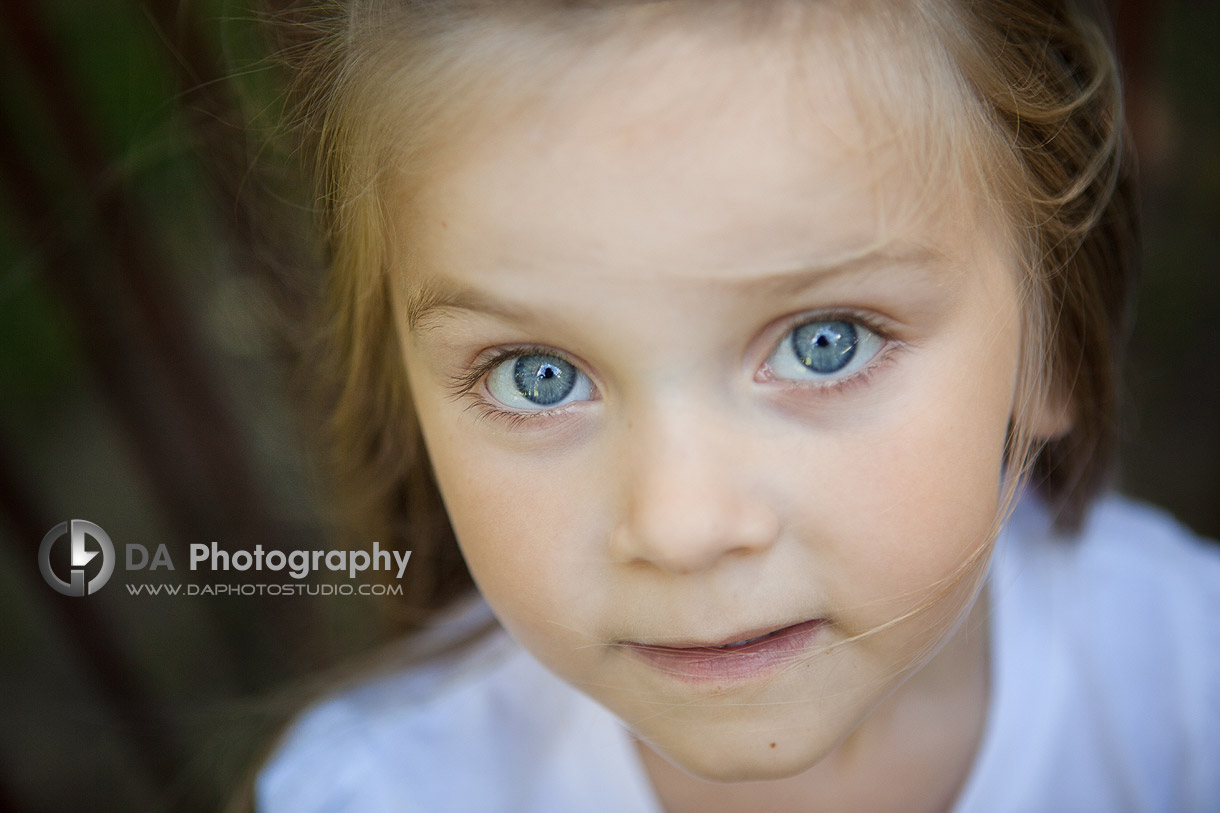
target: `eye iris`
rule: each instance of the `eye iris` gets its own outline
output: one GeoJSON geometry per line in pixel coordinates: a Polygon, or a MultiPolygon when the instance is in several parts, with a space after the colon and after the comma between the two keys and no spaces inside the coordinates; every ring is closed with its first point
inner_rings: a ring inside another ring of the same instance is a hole
{"type": "Polygon", "coordinates": [[[572,365],[557,357],[541,354],[533,354],[520,357],[516,360],[513,370],[513,378],[519,392],[530,401],[540,405],[551,405],[563,400],[572,390],[576,382],[576,370],[572,365]]]}
{"type": "Polygon", "coordinates": [[[850,362],[856,351],[858,344],[857,331],[851,323],[840,321],[817,321],[803,325],[792,333],[792,344],[794,352],[803,365],[815,372],[827,374],[841,370],[850,362]]]}

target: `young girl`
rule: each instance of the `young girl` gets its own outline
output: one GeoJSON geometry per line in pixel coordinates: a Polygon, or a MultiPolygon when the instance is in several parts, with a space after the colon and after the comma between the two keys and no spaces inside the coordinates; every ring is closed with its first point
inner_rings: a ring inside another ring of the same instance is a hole
{"type": "Polygon", "coordinates": [[[1097,28],[1063,4],[1022,0],[802,0],[361,2],[324,16],[306,40],[301,89],[322,177],[332,263],[331,361],[342,375],[334,416],[348,484],[370,533],[414,550],[412,579],[441,613],[409,660],[315,706],[292,727],[258,780],[264,810],[552,811],[1010,811],[1216,810],[1220,786],[1220,559],[1163,515],[1101,493],[1114,441],[1118,361],[1133,262],[1132,208],[1115,64],[1097,28]],[[438,493],[479,596],[465,598],[447,524],[434,520],[438,493]],[[453,647],[490,617],[498,629],[453,647]]]}

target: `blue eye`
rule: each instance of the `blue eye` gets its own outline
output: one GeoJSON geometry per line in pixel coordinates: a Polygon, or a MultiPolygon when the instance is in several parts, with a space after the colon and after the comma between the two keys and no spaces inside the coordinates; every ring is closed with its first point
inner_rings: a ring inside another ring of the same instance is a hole
{"type": "Polygon", "coordinates": [[[552,408],[576,401],[587,400],[592,396],[592,385],[589,379],[571,363],[557,356],[545,353],[530,353],[506,359],[493,369],[487,378],[487,389],[496,400],[507,406],[525,411],[552,408]]]}
{"type": "Polygon", "coordinates": [[[846,377],[863,367],[877,355],[883,343],[879,336],[860,324],[840,319],[815,319],[796,326],[779,345],[766,362],[775,377],[796,380],[831,380],[846,377]]]}
{"type": "Polygon", "coordinates": [[[851,323],[840,321],[821,321],[808,323],[797,328],[790,334],[793,351],[801,363],[815,373],[830,374],[840,371],[848,365],[855,354],[859,343],[857,331],[851,323]]]}

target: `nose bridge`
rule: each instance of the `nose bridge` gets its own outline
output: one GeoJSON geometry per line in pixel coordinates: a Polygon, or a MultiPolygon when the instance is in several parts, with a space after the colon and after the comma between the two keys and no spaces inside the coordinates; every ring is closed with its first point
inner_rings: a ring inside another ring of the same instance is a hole
{"type": "Polygon", "coordinates": [[[671,572],[689,572],[713,566],[723,557],[761,551],[770,546],[778,533],[778,518],[751,477],[750,450],[745,430],[724,411],[677,400],[654,404],[623,428],[622,453],[624,461],[625,507],[612,541],[613,553],[618,561],[646,561],[671,572]]]}

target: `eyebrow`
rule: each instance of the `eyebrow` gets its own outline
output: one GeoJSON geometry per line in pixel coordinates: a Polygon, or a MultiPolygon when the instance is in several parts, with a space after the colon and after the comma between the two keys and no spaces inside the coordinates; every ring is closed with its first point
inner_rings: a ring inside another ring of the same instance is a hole
{"type": "MultiPolygon", "coordinates": [[[[727,278],[707,280],[727,287],[745,289],[774,297],[790,296],[829,279],[850,274],[868,275],[897,268],[929,270],[947,259],[944,253],[920,244],[893,244],[826,263],[812,264],[741,278],[727,278]]],[[[457,310],[488,314],[510,321],[522,321],[533,313],[526,307],[492,298],[477,290],[466,286],[455,287],[444,281],[439,282],[434,279],[419,286],[409,297],[405,306],[407,329],[411,332],[427,329],[430,321],[443,312],[457,310]]]]}
{"type": "Polygon", "coordinates": [[[497,316],[509,321],[520,320],[529,315],[527,309],[491,298],[474,289],[439,286],[434,282],[429,282],[411,294],[405,306],[405,313],[408,331],[426,330],[428,322],[444,311],[463,310],[497,316]]]}

